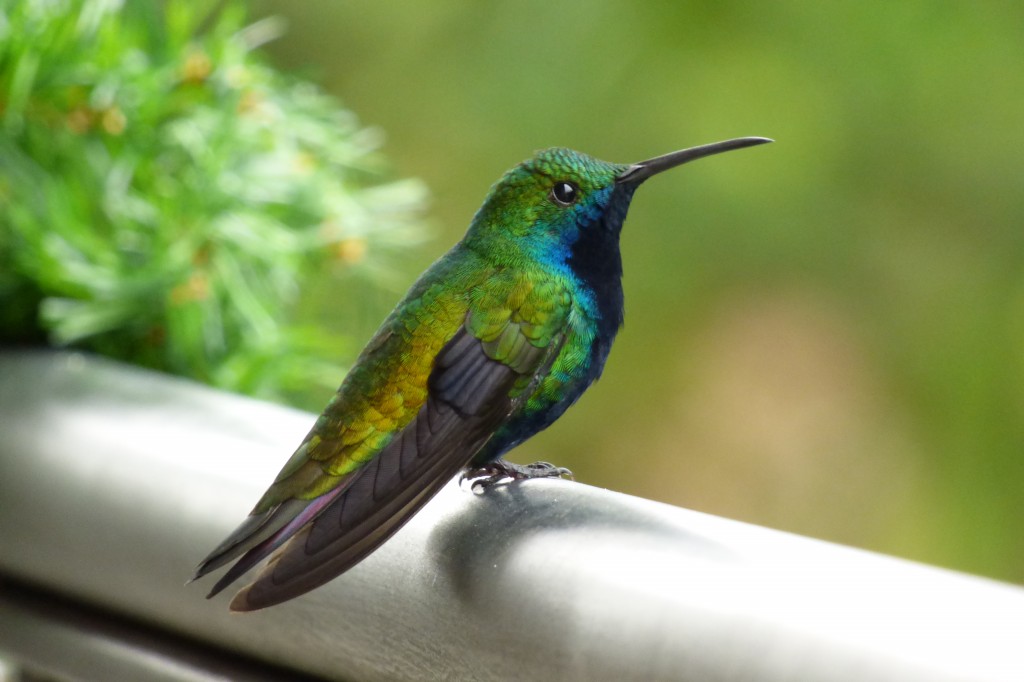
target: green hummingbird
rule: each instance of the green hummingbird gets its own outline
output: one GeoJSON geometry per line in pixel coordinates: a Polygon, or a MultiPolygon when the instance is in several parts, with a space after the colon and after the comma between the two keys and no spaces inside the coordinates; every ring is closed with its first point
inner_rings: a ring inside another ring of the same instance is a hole
{"type": "Polygon", "coordinates": [[[569,471],[543,462],[523,466],[502,460],[503,454],[553,423],[599,377],[624,316],[619,237],[635,189],[649,177],[694,159],[772,141],[761,137],[744,137],[682,150],[634,164],[612,164],[563,147],[542,151],[507,172],[492,188],[463,238],[420,277],[376,332],[312,428],[249,515],[197,568],[193,580],[240,557],[207,595],[213,597],[269,555],[277,553],[250,584],[237,593],[229,607],[235,611],[250,611],[277,604],[316,588],[354,566],[391,537],[457,473],[485,487],[501,481],[568,475],[569,471]]]}

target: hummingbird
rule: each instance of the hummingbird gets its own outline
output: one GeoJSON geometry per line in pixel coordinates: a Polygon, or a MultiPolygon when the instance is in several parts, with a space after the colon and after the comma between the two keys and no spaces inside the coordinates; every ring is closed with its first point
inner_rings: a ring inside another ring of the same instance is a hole
{"type": "Polygon", "coordinates": [[[207,595],[213,597],[269,556],[275,556],[229,603],[232,611],[252,611],[280,603],[317,588],[355,565],[383,544],[460,472],[479,491],[504,481],[572,475],[566,469],[542,462],[522,466],[502,459],[504,454],[557,420],[601,374],[624,314],[620,233],[635,190],[651,176],[702,157],[770,142],[766,137],[743,137],[686,149],[632,164],[609,163],[567,148],[547,148],[510,170],[494,185],[473,218],[465,236],[423,274],[377,330],[309,432],[246,519],[198,565],[193,581],[236,559],[207,595]]]}

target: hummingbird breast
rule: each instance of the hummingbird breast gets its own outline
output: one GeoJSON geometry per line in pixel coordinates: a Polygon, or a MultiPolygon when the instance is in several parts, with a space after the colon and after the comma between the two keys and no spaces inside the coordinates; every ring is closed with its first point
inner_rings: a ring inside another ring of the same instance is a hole
{"type": "Polygon", "coordinates": [[[618,238],[622,219],[613,224],[591,224],[572,246],[564,270],[546,275],[559,279],[569,292],[571,302],[563,337],[559,340],[560,346],[550,365],[536,381],[534,389],[526,400],[520,402],[507,421],[474,458],[474,465],[480,465],[492,461],[552,424],[570,407],[601,374],[615,337],[624,320],[624,297],[621,283],[622,269],[618,238]]]}

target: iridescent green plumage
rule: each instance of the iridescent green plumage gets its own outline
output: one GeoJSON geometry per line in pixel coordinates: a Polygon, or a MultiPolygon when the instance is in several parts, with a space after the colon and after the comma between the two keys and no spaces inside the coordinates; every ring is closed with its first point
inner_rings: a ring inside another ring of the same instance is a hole
{"type": "Polygon", "coordinates": [[[610,164],[567,149],[547,150],[511,170],[494,186],[463,239],[423,275],[377,331],[320,417],[246,521],[202,562],[195,578],[242,556],[212,589],[211,597],[283,545],[273,561],[231,601],[233,610],[252,610],[275,604],[312,589],[356,564],[395,532],[452,477],[465,469],[489,483],[508,478],[560,475],[564,470],[549,466],[520,467],[499,459],[507,451],[557,419],[600,374],[623,315],[619,233],[635,188],[650,175],[700,156],[765,142],[765,138],[741,138],[629,165],[610,164]]]}

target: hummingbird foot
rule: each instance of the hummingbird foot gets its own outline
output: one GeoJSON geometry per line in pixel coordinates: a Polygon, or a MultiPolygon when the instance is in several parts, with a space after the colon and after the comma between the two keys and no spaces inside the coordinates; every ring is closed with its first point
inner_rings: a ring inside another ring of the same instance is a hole
{"type": "Polygon", "coordinates": [[[499,483],[538,478],[567,478],[574,481],[573,474],[569,469],[541,461],[525,465],[516,464],[502,459],[481,466],[464,470],[459,480],[460,487],[464,481],[472,481],[471,490],[478,494],[499,483]]]}

